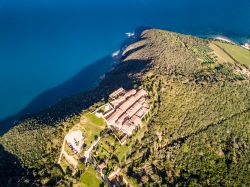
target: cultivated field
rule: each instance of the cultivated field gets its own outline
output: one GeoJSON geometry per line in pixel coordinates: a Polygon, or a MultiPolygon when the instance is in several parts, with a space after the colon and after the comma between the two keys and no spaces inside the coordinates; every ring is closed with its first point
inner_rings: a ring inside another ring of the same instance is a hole
{"type": "Polygon", "coordinates": [[[239,62],[248,66],[250,66],[250,52],[247,50],[239,46],[226,43],[217,41],[214,42],[214,43],[221,48],[227,53],[231,55],[230,56],[238,62],[239,62]]]}

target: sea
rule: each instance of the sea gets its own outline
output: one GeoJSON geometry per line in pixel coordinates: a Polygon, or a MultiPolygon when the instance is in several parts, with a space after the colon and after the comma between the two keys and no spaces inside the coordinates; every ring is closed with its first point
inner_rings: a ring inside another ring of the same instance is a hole
{"type": "Polygon", "coordinates": [[[0,0],[0,119],[4,120],[11,116],[18,114],[28,114],[35,113],[54,104],[63,98],[92,88],[97,85],[102,75],[111,69],[113,61],[110,55],[119,49],[122,43],[128,36],[124,33],[133,32],[138,27],[151,27],[204,37],[215,35],[222,35],[240,43],[247,42],[250,38],[250,0],[244,0],[129,0],[14,0],[0,0]]]}

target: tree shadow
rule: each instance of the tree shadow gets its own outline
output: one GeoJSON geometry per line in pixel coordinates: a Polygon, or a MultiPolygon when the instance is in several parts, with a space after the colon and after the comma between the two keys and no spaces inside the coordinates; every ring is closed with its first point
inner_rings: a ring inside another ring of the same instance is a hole
{"type": "Polygon", "coordinates": [[[28,186],[28,184],[26,185],[23,182],[25,181],[22,181],[22,177],[26,176],[28,174],[26,170],[22,167],[20,163],[17,159],[16,157],[4,150],[3,146],[0,143],[0,182],[1,186],[17,186],[24,185],[22,186],[28,186]]]}
{"type": "Polygon", "coordinates": [[[129,50],[122,56],[122,60],[126,59],[126,58],[135,52],[140,50],[144,48],[145,46],[146,45],[142,45],[140,46],[129,50]]]}

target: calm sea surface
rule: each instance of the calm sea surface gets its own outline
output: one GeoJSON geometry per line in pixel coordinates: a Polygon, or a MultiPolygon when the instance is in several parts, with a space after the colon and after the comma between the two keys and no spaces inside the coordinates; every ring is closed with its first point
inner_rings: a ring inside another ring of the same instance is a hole
{"type": "MultiPolygon", "coordinates": [[[[62,85],[67,81],[83,70],[87,66],[92,64],[119,49],[120,45],[127,37],[124,33],[133,31],[137,26],[147,26],[159,28],[196,35],[222,34],[238,41],[243,42],[250,37],[250,0],[145,0],[62,0],[0,0],[0,119],[15,114],[24,108],[39,95],[52,88],[62,85]]],[[[58,100],[60,96],[75,93],[89,88],[92,83],[87,82],[78,78],[78,83],[75,88],[62,95],[58,94],[58,100]]],[[[52,104],[56,101],[44,98],[38,108],[33,110],[39,110],[44,107],[52,104]]],[[[92,71],[83,71],[82,73],[96,74],[94,67],[92,71]]],[[[102,68],[109,68],[110,64],[102,68]]],[[[88,81],[95,81],[91,79],[88,81]]]]}

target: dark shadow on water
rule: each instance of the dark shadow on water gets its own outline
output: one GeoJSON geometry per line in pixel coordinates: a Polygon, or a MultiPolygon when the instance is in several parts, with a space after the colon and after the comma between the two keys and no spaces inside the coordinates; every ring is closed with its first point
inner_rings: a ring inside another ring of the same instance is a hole
{"type": "Polygon", "coordinates": [[[102,59],[84,68],[77,74],[69,80],[60,85],[48,90],[44,92],[39,95],[33,100],[23,109],[15,115],[6,118],[0,121],[1,126],[0,129],[0,134],[8,129],[13,122],[19,119],[23,116],[34,113],[36,113],[58,102],[63,98],[77,93],[86,91],[95,87],[100,80],[100,77],[107,72],[111,70],[114,60],[111,56],[107,56],[102,59]]]}

